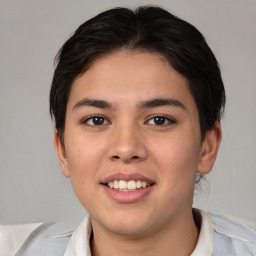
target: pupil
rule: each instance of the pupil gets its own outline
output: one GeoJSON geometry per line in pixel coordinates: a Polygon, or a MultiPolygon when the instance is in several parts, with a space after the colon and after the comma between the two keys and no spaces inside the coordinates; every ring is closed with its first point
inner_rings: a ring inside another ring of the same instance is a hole
{"type": "Polygon", "coordinates": [[[94,125],[102,125],[104,123],[104,119],[101,117],[94,117],[93,120],[94,125]]]}
{"type": "Polygon", "coordinates": [[[159,125],[163,125],[165,122],[165,118],[163,117],[157,117],[153,118],[155,119],[155,124],[159,125]]]}

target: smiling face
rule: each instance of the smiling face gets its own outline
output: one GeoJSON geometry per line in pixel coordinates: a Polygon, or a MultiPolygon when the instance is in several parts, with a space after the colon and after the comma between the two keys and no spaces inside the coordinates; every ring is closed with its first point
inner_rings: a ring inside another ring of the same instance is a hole
{"type": "Polygon", "coordinates": [[[100,229],[122,235],[140,236],[158,231],[191,214],[192,201],[196,172],[209,173],[215,159],[220,139],[220,129],[217,124],[216,129],[207,133],[203,144],[201,140],[198,112],[194,101],[185,78],[174,70],[162,56],[152,53],[125,50],[121,50],[96,60],[88,70],[74,81],[68,101],[64,135],[65,151],[56,132],[55,134],[55,144],[59,159],[65,176],[70,177],[74,190],[82,204],[91,215],[92,223],[100,229]]]}

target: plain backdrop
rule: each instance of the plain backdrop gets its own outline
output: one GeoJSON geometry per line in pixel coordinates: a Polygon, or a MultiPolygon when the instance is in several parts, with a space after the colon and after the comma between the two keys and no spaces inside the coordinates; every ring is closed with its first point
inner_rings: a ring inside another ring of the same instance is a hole
{"type": "Polygon", "coordinates": [[[134,7],[144,4],[153,4],[161,6],[196,26],[204,35],[220,63],[227,95],[227,104],[223,124],[223,138],[216,163],[211,173],[196,191],[194,205],[203,209],[221,214],[227,214],[256,222],[256,128],[256,8],[256,0],[186,0],[139,1],[109,0],[43,0],[2,0],[0,10],[0,66],[1,70],[0,83],[0,224],[40,221],[57,221],[60,230],[73,229],[81,220],[86,213],[74,195],[69,179],[63,178],[53,146],[53,128],[48,111],[48,96],[54,67],[53,62],[55,54],[64,42],[81,23],[100,12],[109,8],[119,6],[134,7]]]}

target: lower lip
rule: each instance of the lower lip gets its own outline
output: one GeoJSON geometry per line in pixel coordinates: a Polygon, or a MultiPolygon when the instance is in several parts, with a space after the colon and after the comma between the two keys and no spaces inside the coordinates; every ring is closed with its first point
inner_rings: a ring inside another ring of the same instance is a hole
{"type": "Polygon", "coordinates": [[[144,188],[138,189],[134,191],[121,191],[109,188],[108,186],[102,185],[104,189],[109,196],[116,201],[120,203],[133,203],[137,202],[141,200],[152,190],[154,185],[144,188]]]}

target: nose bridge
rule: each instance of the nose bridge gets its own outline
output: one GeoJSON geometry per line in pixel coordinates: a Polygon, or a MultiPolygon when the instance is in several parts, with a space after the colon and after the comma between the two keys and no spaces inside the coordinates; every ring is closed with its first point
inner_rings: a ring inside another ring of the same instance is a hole
{"type": "Polygon", "coordinates": [[[130,122],[125,122],[117,124],[113,130],[113,136],[109,139],[111,140],[109,152],[109,155],[112,160],[117,160],[126,162],[135,161],[139,161],[143,160],[146,156],[147,154],[143,139],[143,137],[140,131],[140,127],[137,125],[130,122]]]}

